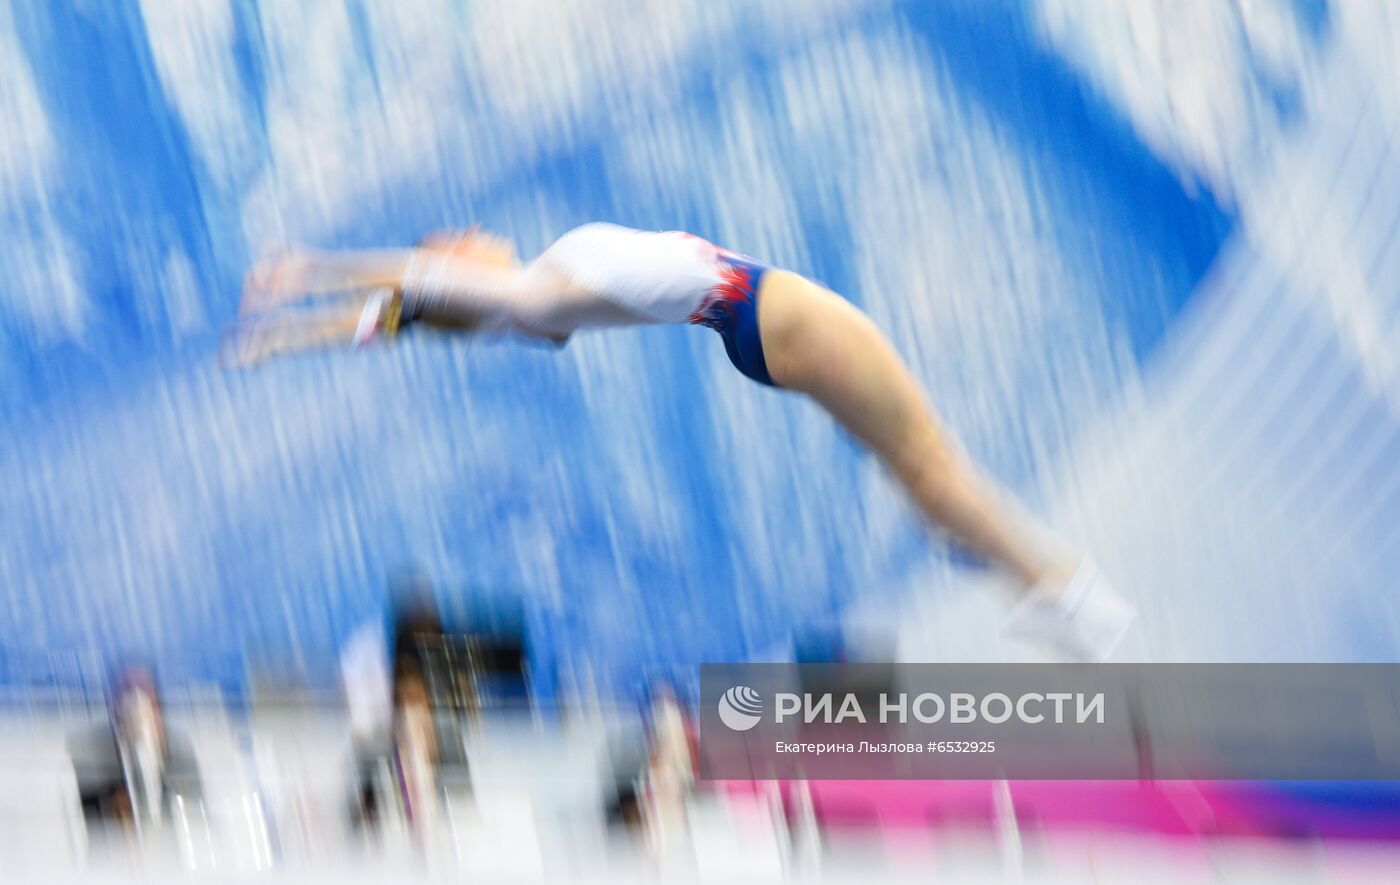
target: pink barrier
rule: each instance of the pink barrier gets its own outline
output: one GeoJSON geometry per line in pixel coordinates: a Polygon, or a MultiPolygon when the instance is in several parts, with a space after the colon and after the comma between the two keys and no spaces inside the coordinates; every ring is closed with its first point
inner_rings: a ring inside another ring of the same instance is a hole
{"type": "MultiPolygon", "coordinates": [[[[1289,794],[1284,788],[1268,784],[1180,781],[1018,781],[1007,784],[1017,823],[1045,831],[1114,831],[1194,838],[1210,836],[1319,837],[1378,839],[1400,839],[1400,809],[1351,808],[1343,804],[1326,805],[1289,794]]],[[[823,826],[845,828],[921,829],[940,824],[997,825],[996,781],[810,781],[806,785],[814,815],[823,826]]],[[[729,781],[721,788],[734,793],[751,794],[765,789],[760,782],[729,781]]],[[[793,811],[798,782],[778,783],[789,813],[793,811]]]]}

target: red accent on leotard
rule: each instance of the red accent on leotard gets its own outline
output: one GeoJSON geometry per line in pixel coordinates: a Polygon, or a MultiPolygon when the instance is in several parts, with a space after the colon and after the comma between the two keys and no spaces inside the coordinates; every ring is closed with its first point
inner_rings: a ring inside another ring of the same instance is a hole
{"type": "Polygon", "coordinates": [[[723,329],[732,319],[735,304],[746,302],[755,297],[755,285],[758,272],[754,266],[742,262],[741,256],[712,246],[720,280],[707,293],[701,305],[689,318],[690,323],[704,325],[717,329],[723,329]],[[729,260],[730,255],[739,260],[729,260]]]}

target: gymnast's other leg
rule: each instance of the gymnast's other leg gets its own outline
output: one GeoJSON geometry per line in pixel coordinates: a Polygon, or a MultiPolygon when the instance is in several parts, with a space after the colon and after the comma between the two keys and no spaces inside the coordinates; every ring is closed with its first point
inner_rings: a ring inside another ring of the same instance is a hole
{"type": "MultiPolygon", "coordinates": [[[[1028,589],[1055,576],[1056,563],[1035,548],[1001,508],[998,493],[958,451],[955,442],[941,425],[900,357],[869,318],[846,300],[797,275],[781,271],[766,273],[758,305],[760,328],[767,367],[777,385],[809,395],[879,457],[911,495],[925,516],[976,552],[1013,572],[1028,589]]],[[[1073,565],[1060,564],[1061,571],[1073,571],[1073,565]]]]}
{"type": "Polygon", "coordinates": [[[1018,524],[1002,505],[1003,493],[980,475],[942,426],[892,345],[860,310],[833,293],[797,275],[772,270],[764,276],[758,303],[758,322],[768,372],[779,386],[809,395],[882,459],[928,518],[969,548],[1014,573],[1026,593],[1007,626],[1013,632],[1051,645],[1079,660],[1103,660],[1119,641],[1136,613],[1107,587],[1093,563],[1042,550],[1025,527],[1018,524]]]}

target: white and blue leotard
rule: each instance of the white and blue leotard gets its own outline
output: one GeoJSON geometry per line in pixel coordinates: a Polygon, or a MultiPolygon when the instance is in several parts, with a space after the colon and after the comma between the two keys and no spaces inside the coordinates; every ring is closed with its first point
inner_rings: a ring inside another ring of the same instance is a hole
{"type": "Polygon", "coordinates": [[[748,378],[774,386],[765,362],[757,316],[757,300],[762,276],[769,268],[758,261],[717,247],[700,237],[677,231],[657,232],[636,230],[606,223],[591,223],[569,231],[543,252],[539,259],[567,274],[576,283],[627,310],[658,323],[687,323],[705,325],[720,332],[732,363],[748,378]]]}

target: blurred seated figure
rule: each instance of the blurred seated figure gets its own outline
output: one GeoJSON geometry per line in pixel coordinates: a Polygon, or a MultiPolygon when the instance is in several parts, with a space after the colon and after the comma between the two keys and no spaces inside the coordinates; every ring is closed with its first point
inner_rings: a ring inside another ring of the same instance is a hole
{"type": "Polygon", "coordinates": [[[459,730],[452,726],[456,720],[444,718],[430,694],[427,681],[417,661],[408,657],[397,667],[394,679],[392,725],[388,745],[383,752],[363,755],[358,759],[359,784],[353,816],[362,825],[398,820],[415,829],[427,826],[437,819],[441,802],[446,795],[465,793],[469,788],[468,770],[459,730]]]}
{"type": "Polygon", "coordinates": [[[121,672],[111,700],[110,722],[70,736],[68,744],[84,814],[89,824],[103,822],[134,826],[138,832],[160,828],[166,820],[175,797],[199,798],[201,783],[191,742],[167,728],[153,675],[147,668],[136,666],[121,672]]]}
{"type": "Polygon", "coordinates": [[[660,682],[652,691],[649,705],[644,714],[645,743],[641,747],[625,736],[611,743],[608,762],[612,776],[610,791],[605,800],[605,813],[608,824],[646,837],[650,849],[660,853],[676,843],[686,828],[688,802],[695,788],[697,762],[695,734],[691,718],[669,685],[660,682]]]}
{"type": "Polygon", "coordinates": [[[356,753],[361,756],[378,756],[387,752],[391,741],[394,705],[394,678],[400,664],[407,659],[417,657],[419,643],[443,636],[444,632],[434,601],[423,583],[415,579],[410,582],[401,582],[393,589],[399,600],[391,624],[392,644],[386,642],[385,622],[377,618],[364,623],[350,637],[340,655],[341,674],[356,753]]]}
{"type": "Polygon", "coordinates": [[[394,618],[392,656],[383,639],[382,625],[366,624],[349,642],[341,660],[354,739],[358,775],[353,815],[357,823],[370,824],[396,818],[418,829],[434,819],[443,793],[465,791],[469,782],[461,725],[464,714],[475,707],[469,643],[462,637],[446,634],[432,600],[420,582],[399,591],[403,599],[394,618]]]}
{"type": "Polygon", "coordinates": [[[649,840],[654,850],[663,851],[677,840],[686,827],[688,802],[696,784],[696,751],[695,734],[692,721],[669,685],[660,685],[653,693],[650,706],[648,735],[649,753],[643,783],[643,813],[649,840]]]}
{"type": "Polygon", "coordinates": [[[438,804],[438,785],[439,739],[425,680],[417,665],[410,659],[403,662],[395,680],[393,735],[392,749],[388,760],[394,795],[403,818],[411,824],[427,824],[435,818],[438,804]]]}

